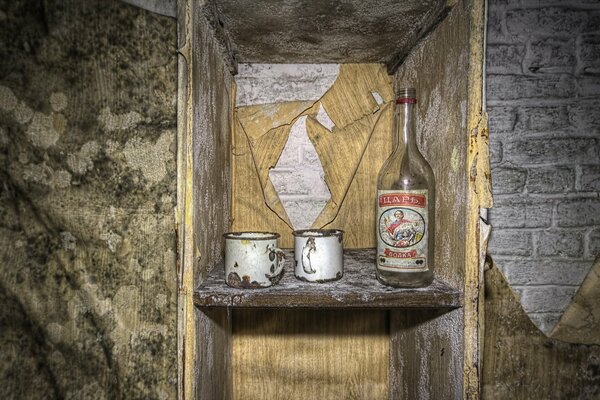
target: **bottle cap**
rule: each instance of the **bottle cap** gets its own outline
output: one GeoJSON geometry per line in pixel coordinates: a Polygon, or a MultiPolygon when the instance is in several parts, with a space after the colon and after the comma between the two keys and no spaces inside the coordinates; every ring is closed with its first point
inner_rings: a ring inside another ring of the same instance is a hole
{"type": "Polygon", "coordinates": [[[412,104],[416,104],[416,92],[415,88],[400,88],[398,91],[398,96],[396,102],[398,104],[408,103],[412,104]]]}

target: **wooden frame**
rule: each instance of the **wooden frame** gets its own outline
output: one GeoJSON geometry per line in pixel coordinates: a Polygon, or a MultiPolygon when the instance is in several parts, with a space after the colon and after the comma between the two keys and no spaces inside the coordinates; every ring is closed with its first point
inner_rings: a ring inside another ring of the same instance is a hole
{"type": "MultiPolygon", "coordinates": [[[[415,82],[421,98],[449,120],[455,131],[438,145],[427,146],[426,156],[440,159],[436,176],[447,174],[449,165],[453,173],[442,179],[443,192],[449,200],[444,208],[456,210],[462,225],[448,216],[448,245],[440,245],[453,256],[439,272],[439,278],[450,284],[449,293],[456,297],[446,305],[409,303],[393,305],[402,298],[411,298],[407,291],[397,298],[384,299],[378,307],[389,310],[389,367],[388,398],[462,398],[475,399],[479,397],[482,310],[481,306],[482,272],[486,238],[480,226],[479,209],[491,206],[487,141],[487,122],[483,109],[482,89],[484,4],[481,0],[457,1],[448,17],[410,52],[394,74],[394,83],[415,82]],[[431,344],[425,346],[419,340],[426,336],[431,344]],[[402,365],[417,365],[416,369],[406,369],[402,365]]],[[[228,229],[231,197],[231,179],[228,158],[235,105],[235,85],[231,73],[235,71],[235,60],[231,58],[226,38],[206,17],[202,1],[185,0],[178,3],[179,50],[178,131],[178,206],[177,211],[178,257],[178,387],[179,399],[229,399],[234,397],[232,370],[233,345],[232,334],[235,319],[232,302],[201,303],[211,296],[196,295],[196,300],[203,308],[194,306],[194,291],[202,284],[215,283],[216,270],[209,274],[221,257],[221,234],[228,229]]],[[[421,115],[421,127],[427,140],[434,143],[439,132],[439,119],[421,115]]],[[[242,304],[270,308],[274,303],[259,296],[259,301],[242,304]]],[[[293,307],[309,307],[306,301],[297,301],[293,307]]],[[[349,303],[348,307],[360,307],[365,305],[349,303]]],[[[215,285],[214,292],[223,289],[215,285]]]]}

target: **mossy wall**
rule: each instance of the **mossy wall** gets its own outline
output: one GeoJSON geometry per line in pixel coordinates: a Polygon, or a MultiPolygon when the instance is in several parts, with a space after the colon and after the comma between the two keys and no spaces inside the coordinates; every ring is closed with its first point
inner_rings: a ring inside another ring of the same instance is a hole
{"type": "Polygon", "coordinates": [[[0,398],[133,399],[168,399],[176,396],[176,245],[175,226],[176,184],[176,100],[177,96],[176,21],[112,0],[0,0],[0,209],[0,394],[0,398]]]}

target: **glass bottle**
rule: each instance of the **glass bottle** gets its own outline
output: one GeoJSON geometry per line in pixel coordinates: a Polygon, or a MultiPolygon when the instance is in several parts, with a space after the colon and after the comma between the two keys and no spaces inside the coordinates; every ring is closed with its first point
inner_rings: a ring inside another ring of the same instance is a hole
{"type": "Polygon", "coordinates": [[[380,170],[377,186],[377,216],[376,220],[377,254],[376,269],[377,279],[384,284],[397,287],[421,287],[429,285],[433,280],[435,220],[435,181],[432,169],[417,147],[415,131],[416,92],[414,88],[403,88],[398,91],[394,120],[394,129],[397,135],[392,153],[380,170]]]}

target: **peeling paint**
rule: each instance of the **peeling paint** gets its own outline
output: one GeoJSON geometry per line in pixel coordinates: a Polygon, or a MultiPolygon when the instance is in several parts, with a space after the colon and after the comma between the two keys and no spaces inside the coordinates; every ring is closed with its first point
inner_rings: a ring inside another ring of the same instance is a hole
{"type": "Polygon", "coordinates": [[[451,158],[450,162],[451,166],[453,172],[457,172],[459,164],[457,148],[454,146],[452,151],[451,158]]]}
{"type": "Polygon", "coordinates": [[[330,131],[334,128],[335,128],[335,124],[331,119],[329,115],[326,111],[322,104],[323,103],[319,103],[319,110],[316,117],[316,120],[322,125],[330,131]]]}
{"type": "Polygon", "coordinates": [[[59,112],[63,110],[67,107],[68,103],[68,99],[66,95],[64,93],[60,92],[56,92],[51,94],[50,99],[50,104],[52,108],[55,112],[59,112]]]}
{"type": "Polygon", "coordinates": [[[9,143],[9,139],[5,128],[4,127],[0,127],[0,145],[6,145],[9,143]]]}
{"type": "Polygon", "coordinates": [[[122,241],[123,239],[121,236],[115,233],[112,230],[108,232],[101,235],[100,234],[100,239],[105,240],[111,252],[115,253],[117,250],[117,248],[122,241]]]}
{"type": "Polygon", "coordinates": [[[67,164],[73,173],[81,175],[85,174],[88,171],[92,170],[94,165],[93,160],[98,154],[100,147],[96,141],[91,141],[84,144],[81,148],[79,152],[75,154],[67,154],[67,164]]]}
{"type": "Polygon", "coordinates": [[[176,192],[174,146],[176,120],[177,22],[115,1],[91,0],[70,5],[13,0],[0,27],[0,51],[5,57],[0,66],[0,176],[0,260],[10,260],[10,267],[0,275],[1,320],[9,322],[0,331],[0,348],[7,349],[0,363],[0,398],[38,399],[41,393],[48,398],[82,399],[93,398],[176,398],[177,355],[177,297],[175,255],[176,243],[173,204],[176,192]],[[126,156],[124,147],[141,143],[146,159],[126,156]],[[147,175],[164,177],[149,190],[147,175]],[[161,164],[144,171],[144,164],[161,164]],[[112,40],[117,26],[119,41],[112,40]],[[160,172],[143,175],[154,168],[160,172]]]}
{"type": "Polygon", "coordinates": [[[64,249],[67,250],[74,250],[76,249],[77,241],[75,237],[70,233],[72,232],[65,231],[60,233],[62,244],[64,249]]]}
{"type": "Polygon", "coordinates": [[[62,170],[58,170],[56,171],[45,163],[26,165],[23,171],[23,180],[44,185],[50,188],[54,188],[61,189],[69,187],[71,183],[71,175],[68,171],[62,170]]]}
{"type": "Polygon", "coordinates": [[[98,120],[104,127],[108,132],[131,129],[137,126],[142,120],[142,116],[138,113],[134,111],[129,112],[124,114],[116,114],[112,113],[110,107],[105,107],[107,108],[103,108],[99,116],[98,115],[98,120]]]}
{"type": "Polygon", "coordinates": [[[19,102],[15,108],[14,111],[14,116],[18,123],[25,124],[29,122],[32,118],[34,114],[34,112],[27,104],[23,102],[19,102]]]}
{"type": "Polygon", "coordinates": [[[125,145],[123,150],[127,163],[131,168],[140,170],[150,186],[159,182],[165,178],[168,172],[166,163],[174,159],[174,155],[170,150],[174,135],[172,131],[164,131],[154,144],[137,137],[130,139],[125,145]],[[148,160],[154,160],[149,163],[148,160]]]}
{"type": "Polygon", "coordinates": [[[5,86],[0,85],[0,110],[10,112],[15,109],[17,103],[17,99],[11,89],[5,86]]]}
{"type": "Polygon", "coordinates": [[[46,149],[56,144],[60,137],[60,133],[64,130],[66,123],[58,117],[58,123],[54,115],[46,115],[40,112],[36,112],[33,117],[27,130],[27,134],[32,143],[36,146],[46,149]]]}

